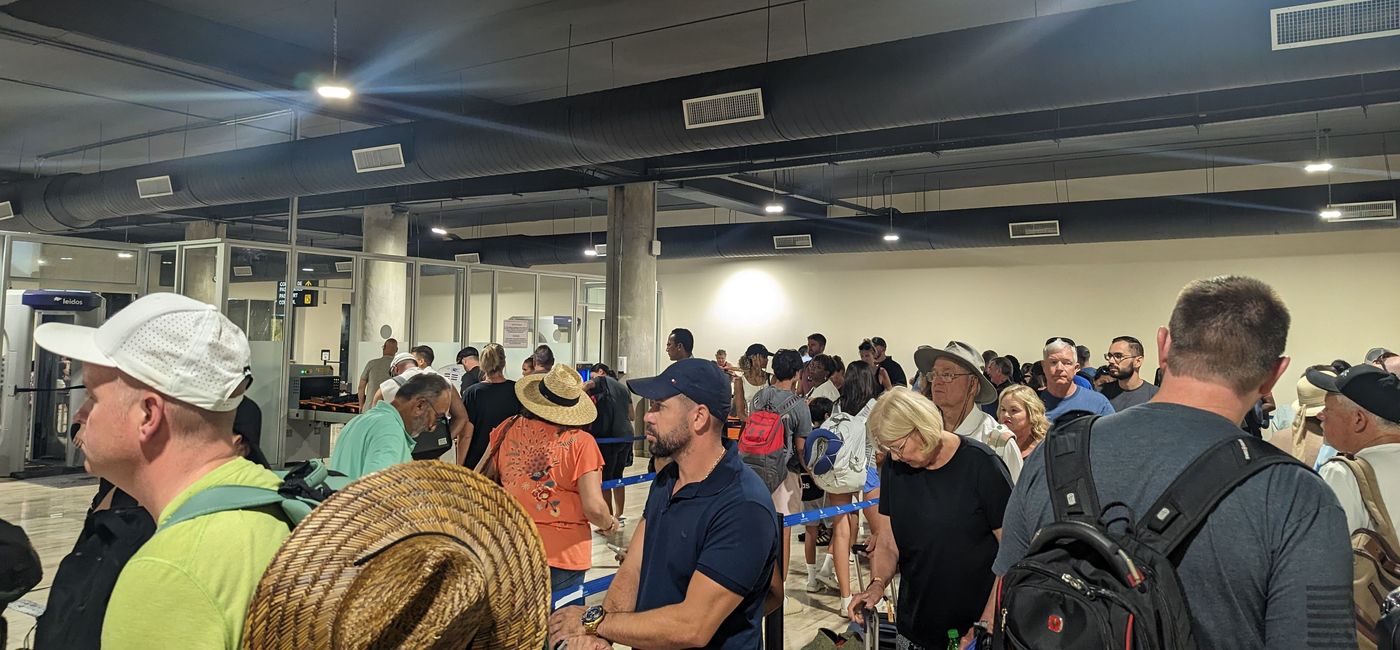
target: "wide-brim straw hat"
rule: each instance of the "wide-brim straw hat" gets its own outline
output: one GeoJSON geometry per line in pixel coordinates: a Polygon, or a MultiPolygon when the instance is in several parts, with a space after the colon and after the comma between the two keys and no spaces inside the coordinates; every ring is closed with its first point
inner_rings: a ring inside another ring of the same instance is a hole
{"type": "MultiPolygon", "coordinates": [[[[1304,376],[1297,381],[1296,388],[1297,399],[1292,403],[1295,413],[1301,413],[1306,417],[1317,417],[1325,407],[1326,390],[1313,384],[1304,376]]],[[[1321,371],[1324,375],[1335,377],[1337,373],[1330,371],[1321,371]]]]}
{"type": "Polygon", "coordinates": [[[541,419],[564,426],[581,426],[593,423],[597,415],[596,406],[584,391],[582,378],[576,370],[563,364],[557,364],[547,373],[528,376],[516,382],[515,387],[516,396],[524,408],[541,419]]]}
{"type": "Polygon", "coordinates": [[[417,461],[397,465],[353,482],[316,507],[288,536],[259,582],[247,614],[244,636],[245,648],[454,648],[501,649],[542,648],[546,640],[550,577],[542,544],[531,518],[513,497],[486,477],[462,467],[436,461],[417,461]]]}
{"type": "Polygon", "coordinates": [[[951,340],[943,350],[921,346],[915,353],[916,368],[922,373],[929,373],[938,359],[945,358],[955,362],[971,374],[980,387],[974,399],[975,404],[989,404],[997,399],[997,391],[982,371],[982,362],[981,353],[968,344],[951,340]]]}

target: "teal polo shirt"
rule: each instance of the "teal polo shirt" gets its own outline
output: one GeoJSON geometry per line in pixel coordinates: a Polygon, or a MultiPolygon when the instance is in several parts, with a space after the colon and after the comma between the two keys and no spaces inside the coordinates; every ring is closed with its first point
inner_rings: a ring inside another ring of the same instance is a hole
{"type": "Polygon", "coordinates": [[[329,467],[353,479],[402,463],[411,461],[416,440],[408,434],[401,416],[388,401],[379,401],[368,411],[354,418],[346,425],[336,441],[329,467]]]}

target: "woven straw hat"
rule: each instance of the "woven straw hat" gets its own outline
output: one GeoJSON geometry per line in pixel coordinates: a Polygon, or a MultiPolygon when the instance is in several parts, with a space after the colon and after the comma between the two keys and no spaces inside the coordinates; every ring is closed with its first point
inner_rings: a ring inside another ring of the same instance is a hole
{"type": "Polygon", "coordinates": [[[584,392],[582,378],[576,370],[563,364],[557,364],[547,373],[528,376],[516,382],[515,387],[516,396],[524,408],[540,418],[559,425],[570,426],[580,426],[590,424],[597,418],[596,406],[584,392]]]}
{"type": "Polygon", "coordinates": [[[478,473],[442,462],[420,461],[393,466],[353,482],[314,509],[283,544],[259,583],[245,621],[245,648],[476,648],[512,650],[543,647],[547,634],[549,576],[542,544],[532,520],[513,497],[478,473]]]}

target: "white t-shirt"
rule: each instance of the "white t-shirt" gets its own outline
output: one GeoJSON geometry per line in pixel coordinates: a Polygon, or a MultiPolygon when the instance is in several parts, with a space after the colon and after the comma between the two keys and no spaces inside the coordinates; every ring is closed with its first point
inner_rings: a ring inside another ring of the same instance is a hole
{"type": "Polygon", "coordinates": [[[1019,447],[1016,443],[1014,433],[999,423],[979,408],[974,407],[955,432],[959,435],[969,437],[989,446],[1004,462],[1014,483],[1018,479],[1023,463],[1019,447]]]}
{"type": "MultiPolygon", "coordinates": [[[[1378,445],[1362,450],[1355,455],[1366,460],[1371,466],[1377,478],[1378,488],[1392,522],[1396,522],[1400,504],[1400,443],[1378,445]]],[[[1335,493],[1345,513],[1349,532],[1371,525],[1358,485],[1349,467],[1340,460],[1330,460],[1322,465],[1319,474],[1335,493]]]]}
{"type": "Polygon", "coordinates": [[[832,383],[828,380],[815,388],[809,393],[808,398],[809,401],[822,397],[829,399],[834,403],[838,402],[840,397],[839,392],[832,383]]]}
{"type": "Polygon", "coordinates": [[[414,376],[421,373],[425,373],[440,374],[432,368],[424,368],[410,367],[396,377],[392,377],[380,384],[380,390],[383,400],[392,402],[402,384],[414,376]]]}

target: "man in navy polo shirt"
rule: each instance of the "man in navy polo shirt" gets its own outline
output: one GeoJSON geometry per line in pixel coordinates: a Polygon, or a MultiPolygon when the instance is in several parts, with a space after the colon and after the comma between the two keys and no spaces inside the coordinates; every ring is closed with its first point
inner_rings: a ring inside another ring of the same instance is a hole
{"type": "Polygon", "coordinates": [[[769,491],[732,448],[726,450],[721,442],[731,399],[728,376],[713,362],[693,358],[675,362],[658,377],[628,381],[630,390],[652,402],[645,419],[647,439],[655,456],[674,460],[657,474],[628,553],[601,606],[563,608],[551,615],[551,642],[568,641],[568,648],[609,648],[611,643],[646,648],[754,649],[762,645],[762,616],[781,602],[782,584],[773,585],[773,570],[779,555],[778,534],[781,529],[769,491]]]}

